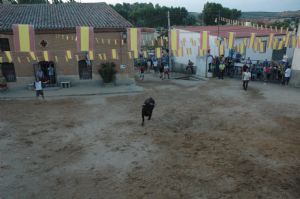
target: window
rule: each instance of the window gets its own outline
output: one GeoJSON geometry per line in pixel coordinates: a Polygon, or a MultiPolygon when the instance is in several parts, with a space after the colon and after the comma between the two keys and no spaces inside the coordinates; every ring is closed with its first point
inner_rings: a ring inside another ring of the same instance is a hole
{"type": "Polygon", "coordinates": [[[14,64],[13,63],[9,63],[5,62],[6,63],[2,63],[1,66],[2,73],[5,78],[7,82],[15,82],[16,80],[16,75],[14,67],[14,64]]]}
{"type": "Polygon", "coordinates": [[[6,38],[0,38],[0,47],[1,51],[10,51],[9,40],[6,38]]]}

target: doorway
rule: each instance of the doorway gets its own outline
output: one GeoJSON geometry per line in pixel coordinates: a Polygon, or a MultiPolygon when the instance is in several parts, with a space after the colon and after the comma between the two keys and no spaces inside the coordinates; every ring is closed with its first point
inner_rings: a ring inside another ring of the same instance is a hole
{"type": "Polygon", "coordinates": [[[57,84],[57,75],[55,67],[54,62],[50,61],[40,61],[38,64],[34,64],[33,67],[34,67],[34,71],[36,79],[41,79],[44,84],[49,87],[58,85],[57,84]]]}
{"type": "Polygon", "coordinates": [[[6,81],[9,82],[16,82],[16,75],[14,65],[13,63],[9,63],[5,62],[1,64],[1,68],[2,74],[5,78],[6,81]]]}
{"type": "Polygon", "coordinates": [[[90,64],[87,64],[86,60],[82,60],[78,61],[79,77],[80,79],[84,80],[88,79],[92,79],[92,66],[91,62],[90,64]]]}

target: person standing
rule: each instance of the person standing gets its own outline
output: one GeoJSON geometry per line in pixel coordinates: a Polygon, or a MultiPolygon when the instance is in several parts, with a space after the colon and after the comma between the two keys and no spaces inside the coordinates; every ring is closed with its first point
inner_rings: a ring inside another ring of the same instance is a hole
{"type": "Polygon", "coordinates": [[[40,67],[36,73],[36,78],[41,80],[44,79],[44,73],[41,69],[40,67]]]}
{"type": "Polygon", "coordinates": [[[219,79],[224,79],[224,75],[225,65],[223,61],[219,66],[219,79]]]}
{"type": "Polygon", "coordinates": [[[245,72],[244,71],[242,75],[243,87],[245,91],[247,90],[249,81],[251,77],[251,72],[250,74],[248,67],[245,72]]]}
{"type": "Polygon", "coordinates": [[[41,79],[38,78],[35,82],[34,85],[36,92],[36,98],[39,99],[37,98],[41,95],[44,100],[44,95],[42,86],[42,82],[41,79]]]}
{"type": "Polygon", "coordinates": [[[160,72],[160,78],[163,79],[164,79],[164,64],[161,62],[159,70],[160,72]]]}
{"type": "Polygon", "coordinates": [[[48,73],[50,84],[54,84],[55,83],[54,80],[54,68],[51,63],[50,66],[48,68],[48,73]]]}
{"type": "Polygon", "coordinates": [[[143,65],[140,67],[140,80],[144,80],[144,77],[145,69],[143,65]]]}
{"type": "Polygon", "coordinates": [[[154,74],[155,72],[155,75],[158,71],[158,62],[155,58],[153,61],[154,74]]]}
{"type": "Polygon", "coordinates": [[[285,84],[286,86],[290,83],[289,82],[291,75],[291,69],[289,65],[288,67],[285,71],[285,84]]]}

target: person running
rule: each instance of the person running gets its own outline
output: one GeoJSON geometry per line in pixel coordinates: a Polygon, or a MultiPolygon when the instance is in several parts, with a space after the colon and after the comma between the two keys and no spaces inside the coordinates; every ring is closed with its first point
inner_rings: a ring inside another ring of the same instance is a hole
{"type": "Polygon", "coordinates": [[[246,91],[248,87],[248,83],[251,77],[251,72],[250,74],[248,67],[244,73],[243,71],[242,77],[243,83],[243,87],[245,91],[246,91]]]}

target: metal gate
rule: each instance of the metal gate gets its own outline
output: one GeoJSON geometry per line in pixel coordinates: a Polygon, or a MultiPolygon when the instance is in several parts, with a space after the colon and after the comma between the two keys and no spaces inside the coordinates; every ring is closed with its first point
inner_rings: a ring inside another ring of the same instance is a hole
{"type": "Polygon", "coordinates": [[[78,62],[79,72],[79,78],[82,79],[92,79],[92,64],[90,64],[88,65],[86,61],[87,60],[81,60],[78,62]]]}
{"type": "Polygon", "coordinates": [[[16,75],[14,65],[13,63],[9,63],[5,62],[1,64],[1,69],[2,73],[5,78],[7,82],[15,82],[16,80],[16,75]]]}

